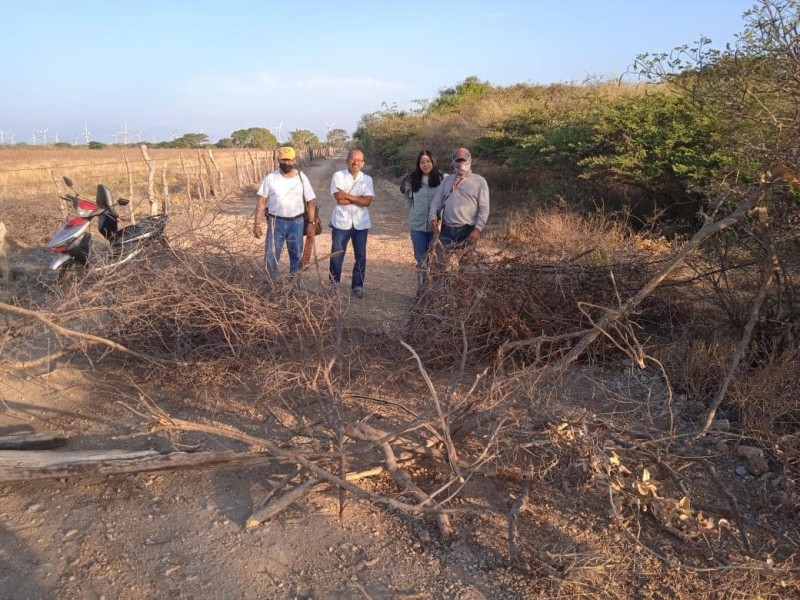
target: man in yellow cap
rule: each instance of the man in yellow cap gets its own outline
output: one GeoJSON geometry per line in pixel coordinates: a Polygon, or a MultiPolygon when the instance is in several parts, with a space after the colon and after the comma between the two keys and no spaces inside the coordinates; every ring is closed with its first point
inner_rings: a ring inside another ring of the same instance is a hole
{"type": "Polygon", "coordinates": [[[290,274],[298,273],[301,269],[304,227],[304,211],[307,205],[311,222],[306,233],[312,237],[314,233],[313,221],[316,215],[316,196],[306,175],[296,169],[296,154],[294,148],[287,146],[278,148],[279,168],[267,174],[258,191],[258,201],[254,217],[253,234],[259,240],[262,234],[262,216],[267,217],[267,228],[265,244],[265,263],[267,272],[271,280],[276,283],[279,279],[278,263],[284,243],[286,244],[290,263],[290,274]]]}

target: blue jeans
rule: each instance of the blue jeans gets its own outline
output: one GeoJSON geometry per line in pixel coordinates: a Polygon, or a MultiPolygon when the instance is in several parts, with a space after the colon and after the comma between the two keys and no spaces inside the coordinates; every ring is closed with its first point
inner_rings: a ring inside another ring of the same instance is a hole
{"type": "Polygon", "coordinates": [[[331,280],[338,284],[340,282],[344,257],[347,248],[348,242],[352,240],[355,262],[352,274],[352,289],[363,288],[366,268],[366,253],[368,229],[358,230],[354,228],[344,230],[333,227],[331,234],[332,244],[329,268],[331,280]]]}
{"type": "Polygon", "coordinates": [[[473,228],[471,225],[452,227],[448,226],[443,223],[441,227],[440,238],[440,242],[445,249],[458,244],[464,246],[468,244],[467,240],[473,228]]]}
{"type": "Polygon", "coordinates": [[[423,267],[423,262],[433,239],[433,232],[413,230],[410,230],[410,235],[412,243],[415,261],[417,268],[423,267]]]}
{"type": "Polygon", "coordinates": [[[265,260],[267,272],[270,278],[274,280],[279,279],[278,264],[284,243],[286,244],[290,263],[290,273],[296,273],[300,271],[302,257],[304,221],[302,215],[292,220],[279,219],[271,216],[267,217],[267,228],[265,244],[265,260]]]}

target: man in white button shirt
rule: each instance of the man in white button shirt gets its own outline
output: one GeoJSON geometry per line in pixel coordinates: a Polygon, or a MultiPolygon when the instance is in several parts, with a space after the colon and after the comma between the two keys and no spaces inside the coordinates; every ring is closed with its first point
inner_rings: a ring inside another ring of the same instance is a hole
{"type": "Polygon", "coordinates": [[[331,219],[332,232],[331,236],[332,240],[331,257],[329,266],[331,285],[335,290],[339,286],[344,258],[348,243],[352,240],[355,262],[352,275],[352,293],[359,298],[364,297],[364,282],[366,267],[366,252],[368,231],[371,226],[368,208],[374,196],[373,182],[371,177],[360,172],[364,164],[364,156],[362,151],[356,149],[349,152],[347,159],[347,168],[334,174],[331,181],[331,192],[336,202],[331,219]]]}
{"type": "Polygon", "coordinates": [[[261,217],[266,216],[268,222],[265,246],[265,262],[268,275],[272,281],[279,281],[278,262],[285,242],[289,256],[291,274],[298,273],[301,268],[303,244],[304,222],[303,214],[307,204],[310,221],[306,234],[310,236],[314,235],[313,223],[316,212],[315,194],[307,177],[296,169],[296,154],[294,148],[286,146],[278,148],[279,168],[267,174],[258,191],[258,201],[255,213],[253,231],[255,237],[259,239],[262,234],[261,217]]]}

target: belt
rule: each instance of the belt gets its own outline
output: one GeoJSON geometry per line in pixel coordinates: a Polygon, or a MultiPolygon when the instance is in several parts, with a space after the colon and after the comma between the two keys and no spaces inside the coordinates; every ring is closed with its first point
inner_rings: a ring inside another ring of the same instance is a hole
{"type": "Polygon", "coordinates": [[[474,228],[474,225],[458,225],[454,226],[446,224],[447,223],[442,223],[443,228],[454,229],[474,228]]]}
{"type": "Polygon", "coordinates": [[[289,221],[293,221],[302,217],[303,217],[304,213],[300,213],[299,215],[292,217],[287,217],[279,216],[271,214],[268,214],[269,217],[274,218],[280,220],[289,221]]]}

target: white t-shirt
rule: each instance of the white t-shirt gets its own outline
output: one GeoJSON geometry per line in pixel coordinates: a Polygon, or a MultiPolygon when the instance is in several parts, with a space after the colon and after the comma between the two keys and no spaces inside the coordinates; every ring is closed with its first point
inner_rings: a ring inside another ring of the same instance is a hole
{"type": "MultiPolygon", "coordinates": [[[[331,225],[338,229],[348,230],[354,228],[358,230],[369,229],[371,225],[368,208],[352,204],[348,205],[342,205],[336,204],[331,217],[331,225]]],[[[370,196],[374,198],[373,182],[371,177],[360,171],[355,179],[347,169],[335,172],[331,181],[331,195],[340,189],[354,196],[370,196]]]]}
{"type": "Polygon", "coordinates": [[[284,177],[280,170],[276,170],[267,174],[258,191],[259,196],[267,198],[267,212],[271,215],[290,218],[302,215],[305,208],[303,201],[304,195],[306,202],[317,199],[308,179],[304,173],[298,172],[300,176],[284,177]]]}

